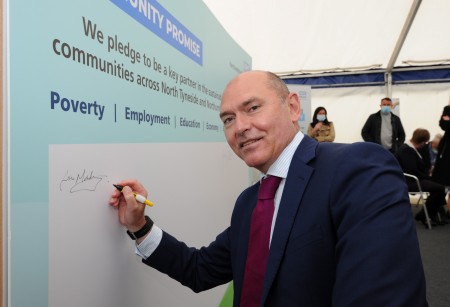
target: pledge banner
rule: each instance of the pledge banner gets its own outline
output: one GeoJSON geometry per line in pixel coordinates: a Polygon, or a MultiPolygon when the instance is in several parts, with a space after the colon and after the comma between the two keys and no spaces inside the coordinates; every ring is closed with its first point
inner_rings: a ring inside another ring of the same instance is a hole
{"type": "Polygon", "coordinates": [[[202,66],[203,60],[203,43],[181,23],[168,11],[156,1],[142,1],[114,0],[110,0],[144,26],[184,54],[202,66]]]}
{"type": "Polygon", "coordinates": [[[108,205],[108,199],[114,188],[113,183],[126,178],[140,178],[148,188],[150,199],[158,204],[148,212],[162,228],[197,247],[208,244],[228,225],[235,198],[248,183],[248,170],[244,163],[238,160],[226,145],[219,113],[222,92],[228,81],[238,73],[251,68],[251,58],[229,36],[201,0],[185,1],[116,0],[80,1],[41,0],[33,2],[7,1],[6,48],[7,111],[8,175],[6,186],[8,198],[8,266],[7,297],[9,306],[145,306],[208,306],[217,305],[223,296],[226,286],[198,295],[141,263],[117,218],[117,212],[108,205]],[[181,199],[180,190],[193,194],[181,199]],[[194,226],[184,221],[198,219],[194,226]],[[136,284],[152,286],[143,290],[136,284]]]}

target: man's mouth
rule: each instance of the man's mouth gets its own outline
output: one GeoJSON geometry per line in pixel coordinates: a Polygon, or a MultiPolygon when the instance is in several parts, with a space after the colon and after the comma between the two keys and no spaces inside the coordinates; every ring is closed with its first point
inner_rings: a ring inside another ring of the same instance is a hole
{"type": "Polygon", "coordinates": [[[249,140],[245,142],[240,144],[240,148],[242,148],[252,144],[260,140],[262,138],[257,138],[259,139],[255,139],[249,140]]]}

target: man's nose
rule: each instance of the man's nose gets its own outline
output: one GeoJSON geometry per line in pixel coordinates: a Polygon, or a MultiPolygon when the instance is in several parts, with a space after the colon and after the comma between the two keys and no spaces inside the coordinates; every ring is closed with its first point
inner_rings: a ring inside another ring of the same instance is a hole
{"type": "Polygon", "coordinates": [[[250,126],[251,126],[251,122],[249,118],[245,116],[237,116],[235,120],[235,127],[236,131],[235,131],[237,135],[244,135],[247,130],[249,130],[250,126]]]}

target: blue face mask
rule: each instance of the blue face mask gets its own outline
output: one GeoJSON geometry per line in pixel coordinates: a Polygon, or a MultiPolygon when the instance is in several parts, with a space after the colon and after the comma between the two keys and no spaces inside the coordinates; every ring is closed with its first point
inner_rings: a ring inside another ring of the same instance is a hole
{"type": "Polygon", "coordinates": [[[391,110],[391,107],[389,106],[382,106],[381,109],[381,113],[385,114],[389,114],[391,110]]]}
{"type": "Polygon", "coordinates": [[[316,118],[317,118],[318,121],[322,122],[326,119],[326,115],[320,114],[318,114],[316,118]]]}

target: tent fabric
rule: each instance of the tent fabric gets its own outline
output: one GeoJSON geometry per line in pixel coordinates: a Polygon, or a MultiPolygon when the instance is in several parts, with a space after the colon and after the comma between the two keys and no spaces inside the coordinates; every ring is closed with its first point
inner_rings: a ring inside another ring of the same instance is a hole
{"type": "MultiPolygon", "coordinates": [[[[270,70],[277,73],[303,71],[328,72],[357,67],[363,70],[371,68],[386,69],[411,8],[417,0],[343,0],[339,1],[325,0],[232,0],[225,1],[211,0],[203,0],[206,5],[235,40],[251,55],[254,69],[270,70]]],[[[448,39],[450,32],[450,0],[424,0],[418,1],[420,5],[395,63],[393,67],[405,67],[421,65],[450,64],[450,43],[448,39]]]]}
{"type": "MultiPolygon", "coordinates": [[[[296,84],[311,85],[312,88],[334,87],[353,86],[368,86],[385,85],[385,79],[384,72],[370,72],[372,73],[367,73],[336,75],[328,75],[311,77],[307,76],[299,76],[295,78],[284,79],[287,84],[296,84]]],[[[450,68],[435,69],[425,68],[411,70],[397,71],[392,73],[392,84],[415,83],[429,83],[450,82],[450,68]]]]}
{"type": "Polygon", "coordinates": [[[450,69],[424,69],[412,71],[400,71],[393,73],[393,84],[405,83],[409,83],[432,82],[450,82],[450,69]]]}
{"type": "Polygon", "coordinates": [[[343,0],[339,1],[327,0],[203,0],[225,29],[252,57],[252,69],[268,70],[283,75],[286,83],[308,84],[312,86],[311,99],[311,110],[324,105],[336,130],[336,142],[362,142],[361,129],[369,115],[378,111],[381,98],[388,96],[399,101],[399,112],[408,140],[416,128],[427,128],[432,135],[442,132],[438,124],[443,109],[450,101],[450,24],[450,0],[343,0]],[[411,10],[415,5],[419,5],[397,57],[393,56],[411,10]],[[391,58],[396,58],[391,75],[392,85],[385,76],[391,58]]]}

